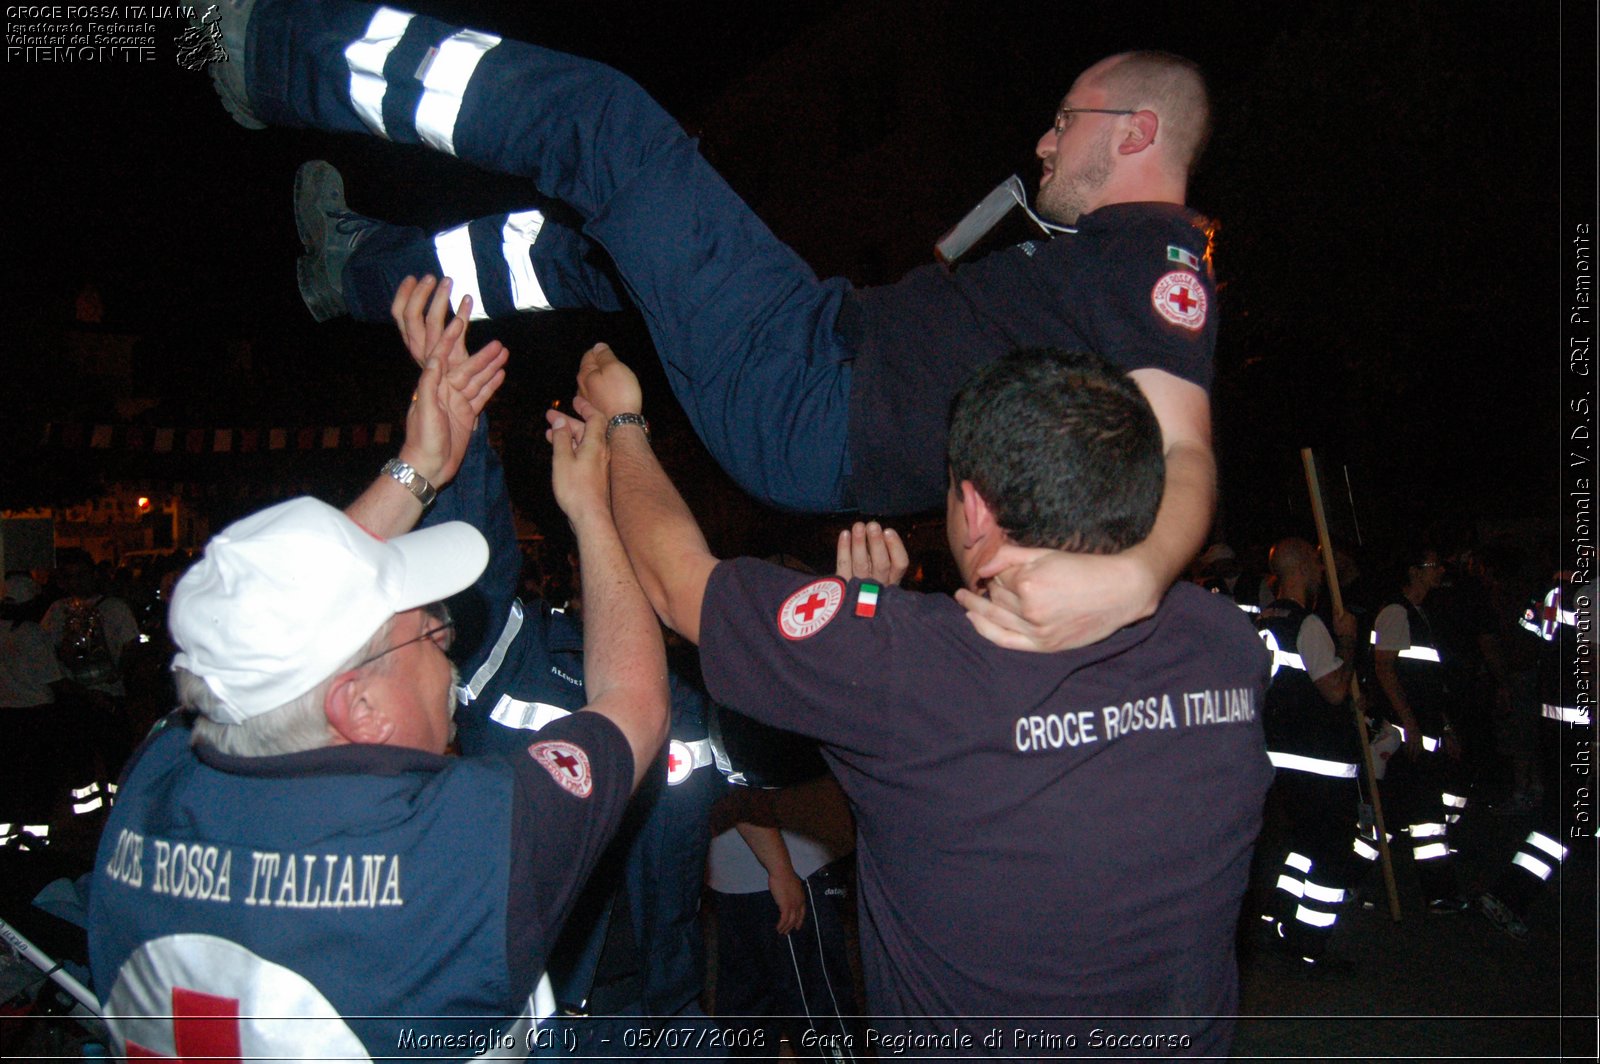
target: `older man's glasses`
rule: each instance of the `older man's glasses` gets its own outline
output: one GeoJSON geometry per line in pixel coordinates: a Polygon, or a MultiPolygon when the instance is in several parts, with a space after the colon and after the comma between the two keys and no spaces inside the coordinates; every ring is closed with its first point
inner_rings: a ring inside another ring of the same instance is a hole
{"type": "Polygon", "coordinates": [[[448,652],[453,642],[455,623],[441,604],[435,604],[424,609],[429,618],[437,622],[417,636],[394,645],[357,663],[352,667],[352,671],[364,667],[385,656],[413,644],[426,640],[432,640],[442,652],[448,652]]]}
{"type": "Polygon", "coordinates": [[[1093,114],[1132,115],[1138,113],[1136,110],[1118,109],[1079,108],[1062,106],[1056,113],[1054,120],[1054,131],[1057,136],[1063,133],[1072,115],[1086,113],[1093,114]]]}

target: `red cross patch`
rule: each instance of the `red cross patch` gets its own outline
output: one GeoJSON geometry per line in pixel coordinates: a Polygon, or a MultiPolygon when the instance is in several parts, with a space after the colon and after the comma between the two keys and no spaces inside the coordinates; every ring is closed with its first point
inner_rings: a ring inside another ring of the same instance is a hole
{"type": "Polygon", "coordinates": [[[1207,296],[1197,276],[1189,271],[1174,271],[1166,274],[1157,282],[1152,291],[1152,303],[1158,314],[1168,322],[1192,330],[1199,330],[1205,324],[1207,309],[1207,296]]]}
{"type": "Polygon", "coordinates": [[[805,586],[788,597],[781,606],[778,615],[779,629],[786,638],[796,641],[808,638],[828,624],[838,611],[844,595],[845,584],[837,578],[825,578],[805,586]]]}
{"type": "Polygon", "coordinates": [[[573,744],[562,741],[549,741],[534,744],[528,748],[529,755],[547,770],[562,787],[577,797],[586,799],[592,792],[594,782],[586,752],[573,744]]]}
{"type": "Polygon", "coordinates": [[[694,769],[694,756],[688,745],[680,740],[674,739],[669,742],[667,762],[667,776],[668,784],[674,786],[680,784],[690,776],[694,769]]]}

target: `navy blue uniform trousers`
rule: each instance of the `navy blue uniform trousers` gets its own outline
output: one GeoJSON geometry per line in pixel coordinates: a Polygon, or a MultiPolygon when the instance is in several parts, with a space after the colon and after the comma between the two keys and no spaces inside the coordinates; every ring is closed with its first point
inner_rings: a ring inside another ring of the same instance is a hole
{"type": "MultiPolygon", "coordinates": [[[[849,876],[843,860],[818,869],[805,879],[808,909],[801,928],[784,936],[776,932],[780,909],[768,890],[744,894],[714,892],[717,918],[717,1014],[730,1020],[729,1055],[779,1060],[779,1039],[787,1037],[796,1058],[836,1059],[832,1047],[862,1046],[865,1035],[848,960],[844,914],[849,905],[849,876]],[[749,1039],[741,1033],[751,1029],[762,1031],[760,1039],[749,1039]]],[[[840,1059],[854,1059],[854,1053],[840,1053],[840,1059]]]]}
{"type": "MultiPolygon", "coordinates": [[[[581,234],[546,218],[529,253],[538,287],[550,307],[619,307],[615,285],[589,252],[603,248],[644,318],[678,399],[707,448],[747,492],[790,509],[827,512],[846,505],[848,415],[852,353],[835,331],[837,315],[848,286],[842,279],[822,281],[794,252],[776,238],[699,154],[695,142],[636,84],[604,65],[370,4],[259,0],[252,14],[245,53],[247,91],[255,114],[269,124],[380,135],[398,143],[427,144],[482,168],[528,178],[538,195],[566,203],[582,220],[581,234]]],[[[405,273],[438,270],[432,247],[416,230],[398,230],[361,252],[382,266],[350,287],[357,316],[384,318],[394,285],[405,273]]],[[[502,293],[485,293],[486,311],[504,312],[502,293]]]]}

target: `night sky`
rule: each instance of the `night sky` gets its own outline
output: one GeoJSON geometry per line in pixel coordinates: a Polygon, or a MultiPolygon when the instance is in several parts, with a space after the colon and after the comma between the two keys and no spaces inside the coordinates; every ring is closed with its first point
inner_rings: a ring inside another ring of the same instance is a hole
{"type": "MultiPolygon", "coordinates": [[[[931,257],[931,242],[1007,173],[1038,181],[1032,147],[1076,72],[1103,55],[1130,47],[1161,47],[1197,58],[1212,78],[1218,129],[1189,201],[1222,223],[1216,248],[1223,317],[1214,397],[1226,535],[1243,542],[1306,527],[1297,448],[1314,445],[1330,469],[1349,472],[1359,515],[1372,534],[1437,523],[1554,535],[1563,239],[1574,219],[1592,219],[1594,10],[1541,3],[1103,4],[542,2],[534,5],[429,0],[423,11],[605,60],[636,78],[703,141],[704,151],[772,226],[823,272],[882,282],[931,257]],[[1560,60],[1563,47],[1589,71],[1563,99],[1560,60]]],[[[17,401],[6,439],[20,447],[43,422],[111,417],[108,398],[54,370],[52,350],[85,284],[100,291],[107,329],[139,335],[137,392],[163,400],[148,422],[223,424],[286,416],[351,420],[386,417],[410,388],[387,330],[348,323],[314,327],[296,295],[290,181],[300,160],[327,157],[345,170],[355,210],[429,227],[527,203],[523,186],[444,158],[367,139],[286,131],[246,132],[226,118],[203,75],[178,69],[166,44],[149,64],[8,64],[10,296],[20,327],[5,356],[17,401]]],[[[593,339],[642,347],[637,321],[583,319],[516,323],[497,332],[513,347],[515,388],[496,413],[502,424],[524,424],[567,389],[576,355],[593,339]]],[[[5,480],[22,500],[64,490],[13,467],[5,480]]]]}

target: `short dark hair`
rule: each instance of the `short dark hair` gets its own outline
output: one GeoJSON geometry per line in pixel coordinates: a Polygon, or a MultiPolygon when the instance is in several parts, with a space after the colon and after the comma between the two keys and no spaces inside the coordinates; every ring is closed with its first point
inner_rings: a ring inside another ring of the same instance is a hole
{"type": "Polygon", "coordinates": [[[1165,469],[1160,428],[1148,403],[1134,381],[1093,355],[1050,349],[1022,349],[972,375],[957,395],[952,406],[947,458],[955,486],[970,480],[994,512],[1002,528],[1016,543],[1090,553],[1113,553],[1143,541],[1154,522],[1163,489],[1165,469]]]}
{"type": "Polygon", "coordinates": [[[1397,589],[1402,589],[1409,584],[1411,570],[1425,565],[1428,554],[1433,554],[1437,560],[1442,554],[1436,542],[1429,536],[1410,534],[1401,542],[1391,558],[1390,573],[1397,589]]]}

